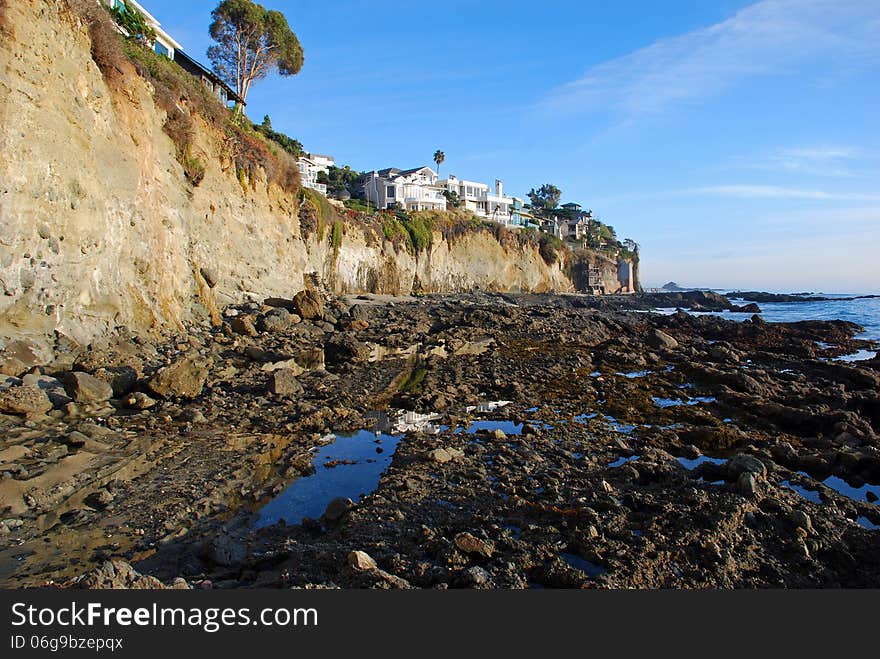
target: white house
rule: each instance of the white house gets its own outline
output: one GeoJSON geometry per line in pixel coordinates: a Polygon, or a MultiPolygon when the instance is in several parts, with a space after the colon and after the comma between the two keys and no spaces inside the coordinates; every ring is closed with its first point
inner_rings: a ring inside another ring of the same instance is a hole
{"type": "MultiPolygon", "coordinates": [[[[182,50],[182,46],[161,27],[161,24],[144,7],[134,0],[128,0],[129,6],[141,13],[143,16],[147,25],[155,31],[156,37],[155,41],[153,45],[153,49],[157,54],[166,56],[170,59],[174,60],[176,50],[182,50]]],[[[101,3],[106,5],[111,9],[120,9],[124,11],[125,7],[123,0],[97,0],[101,3]]]]}
{"type": "Polygon", "coordinates": [[[502,180],[496,180],[494,193],[490,191],[490,187],[486,184],[459,179],[451,174],[448,179],[441,181],[440,186],[445,190],[456,193],[462,207],[473,212],[480,217],[507,225],[511,225],[511,217],[514,205],[514,198],[505,196],[503,192],[503,184],[502,180]]]}
{"type": "Polygon", "coordinates": [[[321,172],[328,173],[329,169],[335,162],[333,157],[311,154],[307,157],[299,157],[298,164],[303,186],[317,191],[324,195],[327,195],[327,185],[317,182],[318,174],[321,172]]]}
{"type": "Polygon", "coordinates": [[[312,153],[307,157],[312,161],[320,168],[320,171],[328,172],[330,167],[335,167],[335,159],[331,156],[312,153]]]}
{"type": "Polygon", "coordinates": [[[438,175],[429,166],[405,170],[391,168],[375,171],[369,176],[364,186],[365,197],[377,208],[382,209],[394,208],[398,202],[404,208],[411,211],[434,210],[446,210],[446,199],[438,182],[438,175]]]}

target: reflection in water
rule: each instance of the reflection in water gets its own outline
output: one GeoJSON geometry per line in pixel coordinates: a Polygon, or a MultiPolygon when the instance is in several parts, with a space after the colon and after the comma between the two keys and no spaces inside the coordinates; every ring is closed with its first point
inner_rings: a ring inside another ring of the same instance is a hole
{"type": "Polygon", "coordinates": [[[411,432],[423,432],[429,434],[437,434],[446,428],[433,423],[441,418],[440,414],[433,413],[425,414],[403,410],[395,410],[389,413],[379,411],[367,413],[365,417],[375,419],[375,433],[400,434],[411,432]]]}
{"type": "Polygon", "coordinates": [[[629,462],[638,460],[640,456],[638,455],[634,455],[629,457],[621,457],[614,461],[608,464],[608,468],[616,468],[621,466],[629,462]]]}
{"type": "Polygon", "coordinates": [[[794,484],[787,480],[783,480],[780,484],[798,493],[803,498],[814,503],[820,504],[822,503],[821,498],[818,492],[807,488],[800,485],[794,484]]]}
{"type": "Polygon", "coordinates": [[[865,361],[874,359],[878,351],[862,349],[854,353],[837,357],[833,359],[833,361],[844,362],[852,362],[865,361]]]}
{"type": "Polygon", "coordinates": [[[566,552],[560,552],[559,555],[562,560],[572,567],[585,573],[592,578],[604,574],[607,570],[603,567],[585,559],[575,554],[566,552]]]}
{"type": "Polygon", "coordinates": [[[677,457],[676,460],[685,468],[692,471],[702,464],[707,463],[718,465],[726,464],[727,460],[719,458],[714,458],[702,455],[694,459],[691,459],[683,457],[677,457]]]}
{"type": "Polygon", "coordinates": [[[300,477],[265,505],[258,513],[254,528],[261,528],[284,520],[289,524],[299,524],[306,518],[319,518],[332,500],[338,497],[346,497],[356,501],[363,495],[368,495],[377,487],[381,476],[390,463],[402,435],[381,434],[377,437],[372,431],[363,430],[351,435],[338,435],[335,441],[317,449],[312,463],[315,469],[314,475],[300,477]],[[377,452],[378,447],[382,449],[382,453],[377,452]]]}
{"type": "Polygon", "coordinates": [[[844,480],[836,476],[831,476],[823,481],[824,485],[853,500],[867,502],[869,492],[873,493],[880,500],[880,485],[866,484],[860,487],[854,487],[850,485],[844,480]]]}
{"type": "Polygon", "coordinates": [[[716,398],[711,396],[703,397],[692,397],[686,401],[679,399],[665,398],[653,396],[652,399],[656,405],[662,408],[675,407],[684,405],[693,406],[703,403],[711,403],[716,402],[716,398]]]}

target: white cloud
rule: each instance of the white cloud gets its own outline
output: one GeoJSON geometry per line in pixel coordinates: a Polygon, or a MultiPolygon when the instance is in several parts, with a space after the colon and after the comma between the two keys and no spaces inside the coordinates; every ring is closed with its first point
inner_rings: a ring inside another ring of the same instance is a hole
{"type": "Polygon", "coordinates": [[[553,91],[541,104],[546,110],[573,111],[610,108],[630,116],[659,111],[672,104],[695,99],[721,92],[750,77],[791,74],[810,62],[834,62],[835,66],[868,64],[880,57],[880,3],[875,0],[763,0],[745,8],[722,22],[675,37],[661,40],[622,57],[596,65],[579,78],[553,91]]]}
{"type": "Polygon", "coordinates": [[[876,202],[880,201],[880,195],[830,192],[822,190],[797,188],[771,185],[718,185],[689,188],[672,192],[673,196],[713,196],[746,199],[782,199],[828,201],[851,201],[876,202]]]}
{"type": "Polygon", "coordinates": [[[754,157],[737,159],[733,164],[735,167],[786,174],[825,177],[855,178],[873,175],[874,158],[863,149],[849,146],[820,146],[816,147],[785,148],[777,149],[754,157]]]}

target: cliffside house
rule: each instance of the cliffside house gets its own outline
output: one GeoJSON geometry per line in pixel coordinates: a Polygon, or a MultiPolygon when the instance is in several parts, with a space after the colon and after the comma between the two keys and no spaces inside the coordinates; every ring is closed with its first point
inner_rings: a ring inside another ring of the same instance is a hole
{"type": "MultiPolygon", "coordinates": [[[[161,27],[161,25],[144,7],[134,0],[128,0],[128,5],[142,14],[148,26],[154,30],[156,35],[156,39],[152,46],[154,51],[158,54],[162,55],[174,60],[175,52],[183,47],[161,27]]],[[[98,2],[105,5],[111,10],[116,9],[125,12],[125,2],[122,0],[98,0],[98,2]]]]}
{"type": "Polygon", "coordinates": [[[173,61],[182,68],[197,78],[226,105],[230,102],[246,105],[245,101],[228,85],[224,82],[212,71],[188,55],[182,50],[178,48],[174,52],[173,61]]]}
{"type": "Polygon", "coordinates": [[[327,175],[330,167],[335,165],[335,161],[333,157],[319,154],[309,154],[308,156],[300,157],[298,163],[303,186],[317,191],[326,197],[327,191],[327,185],[318,182],[318,175],[322,172],[327,175]]]}
{"type": "Polygon", "coordinates": [[[364,185],[364,197],[378,209],[393,209],[398,203],[408,211],[446,210],[447,202],[438,183],[438,175],[429,167],[420,167],[415,169],[402,170],[395,168],[390,168],[374,171],[368,177],[364,185]]]}
{"type": "Polygon", "coordinates": [[[512,202],[510,208],[510,226],[515,227],[522,227],[537,228],[541,225],[537,224],[537,219],[526,207],[523,199],[516,197],[512,197],[512,202]]]}
{"type": "Polygon", "coordinates": [[[456,193],[462,207],[485,219],[497,222],[509,226],[517,226],[518,224],[512,221],[514,199],[503,194],[503,182],[496,178],[494,192],[491,191],[489,185],[477,182],[459,179],[454,175],[450,175],[447,179],[440,181],[439,185],[442,189],[451,193],[456,193]]]}
{"type": "MultiPolygon", "coordinates": [[[[244,100],[239,97],[235,90],[225,83],[212,71],[184,52],[182,45],[163,29],[158,21],[140,4],[134,0],[128,0],[128,5],[142,14],[147,25],[154,30],[156,36],[151,48],[157,53],[173,61],[192,75],[201,80],[203,84],[220,98],[224,105],[233,102],[245,105],[244,100]]],[[[117,9],[124,12],[126,8],[124,0],[97,0],[112,10],[117,9]]],[[[124,33],[124,29],[117,26],[120,31],[124,33]]]]}

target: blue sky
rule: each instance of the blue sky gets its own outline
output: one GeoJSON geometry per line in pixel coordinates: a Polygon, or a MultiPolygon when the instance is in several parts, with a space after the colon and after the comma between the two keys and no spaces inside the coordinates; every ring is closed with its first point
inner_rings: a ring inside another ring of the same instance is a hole
{"type": "MultiPolygon", "coordinates": [[[[361,170],[429,164],[436,148],[447,153],[441,172],[488,182],[503,178],[506,191],[522,196],[546,181],[563,189],[563,201],[575,200],[642,246],[642,277],[647,287],[673,280],[685,285],[793,290],[880,292],[880,4],[875,0],[733,0],[507,1],[329,0],[267,0],[263,5],[283,11],[305,47],[305,66],[295,78],[272,77],[253,86],[247,112],[257,122],[269,113],[274,127],[300,140],[308,150],[335,155],[337,161],[361,170]]],[[[203,59],[210,40],[207,30],[216,1],[143,0],[142,4],[195,56],[203,59]]]]}

